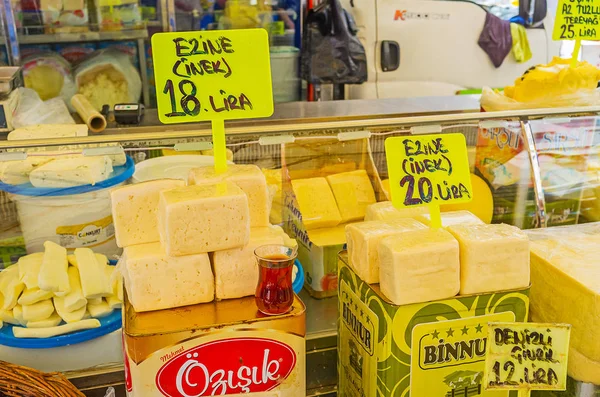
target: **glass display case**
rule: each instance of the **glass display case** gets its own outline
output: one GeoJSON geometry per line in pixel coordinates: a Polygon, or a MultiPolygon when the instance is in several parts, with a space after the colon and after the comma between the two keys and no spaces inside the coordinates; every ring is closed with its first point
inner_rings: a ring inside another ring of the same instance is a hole
{"type": "MultiPolygon", "coordinates": [[[[595,222],[599,220],[598,153],[599,108],[562,109],[480,113],[477,99],[465,96],[452,98],[300,103],[277,106],[275,114],[271,119],[226,123],[228,158],[233,164],[253,164],[261,169],[269,186],[273,202],[269,219],[298,241],[299,258],[304,268],[306,290],[299,294],[306,306],[306,375],[307,395],[334,395],[337,383],[337,253],[345,248],[346,237],[339,225],[306,228],[307,212],[293,181],[330,177],[353,172],[364,176],[376,202],[390,200],[384,141],[389,137],[458,132],[466,137],[474,194],[473,203],[449,206],[441,211],[468,210],[486,222],[511,224],[523,229],[545,228],[595,222]]],[[[135,127],[120,127],[113,124],[102,133],[84,136],[37,139],[0,140],[0,261],[6,267],[25,255],[43,251],[48,240],[68,249],[87,247],[111,260],[118,260],[122,252],[115,240],[110,191],[118,186],[165,178],[186,180],[190,168],[212,164],[211,130],[208,123],[161,126],[156,121],[156,114],[149,111],[142,125],[135,127]],[[100,159],[93,168],[86,164],[85,174],[60,174],[64,168],[43,166],[51,163],[76,162],[83,158],[100,159]],[[80,182],[65,184],[64,179],[80,182]]],[[[4,360],[44,370],[65,372],[73,383],[90,396],[103,396],[107,385],[115,385],[122,392],[125,383],[120,329],[111,328],[102,320],[103,334],[90,336],[72,345],[26,345],[28,340],[7,346],[0,335],[0,357],[4,360]]],[[[571,378],[569,394],[556,395],[585,397],[597,393],[600,388],[571,378]]],[[[120,315],[116,308],[108,318],[120,315]]]]}

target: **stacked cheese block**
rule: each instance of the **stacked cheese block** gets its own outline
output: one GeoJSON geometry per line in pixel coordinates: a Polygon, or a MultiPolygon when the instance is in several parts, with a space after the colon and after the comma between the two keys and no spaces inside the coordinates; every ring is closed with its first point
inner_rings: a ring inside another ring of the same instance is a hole
{"type": "Polygon", "coordinates": [[[164,309],[213,301],[213,299],[230,299],[253,295],[258,282],[258,270],[254,255],[255,247],[268,244],[292,245],[296,243],[287,237],[281,228],[269,224],[268,218],[270,203],[266,180],[259,168],[252,165],[230,165],[226,172],[217,174],[212,166],[191,169],[187,187],[184,181],[164,179],[116,188],[111,193],[116,240],[119,246],[125,248],[123,274],[130,302],[138,312],[164,309]]]}
{"type": "Polygon", "coordinates": [[[52,242],[44,242],[45,252],[32,254],[20,258],[18,263],[0,272],[0,326],[4,322],[25,327],[13,327],[14,336],[21,338],[37,338],[50,337],[84,329],[99,327],[100,323],[97,319],[111,314],[113,310],[121,307],[122,298],[122,281],[114,271],[114,266],[109,266],[106,256],[98,254],[87,248],[77,248],[72,255],[67,255],[66,249],[52,242]]]}
{"type": "Polygon", "coordinates": [[[350,264],[362,280],[368,283],[379,283],[381,291],[392,303],[399,305],[449,298],[457,295],[478,294],[527,287],[529,283],[529,244],[527,236],[517,228],[509,225],[487,225],[473,215],[465,211],[450,212],[442,214],[443,229],[429,229],[429,217],[419,209],[400,211],[394,211],[389,202],[376,204],[367,209],[369,221],[347,225],[346,230],[348,252],[350,264]]]}
{"type": "Polygon", "coordinates": [[[600,324],[600,222],[588,224],[546,229],[528,232],[532,240],[531,255],[531,277],[532,285],[530,294],[531,320],[536,322],[567,323],[572,325],[568,369],[568,374],[576,380],[600,385],[600,338],[599,334],[600,324]]]}

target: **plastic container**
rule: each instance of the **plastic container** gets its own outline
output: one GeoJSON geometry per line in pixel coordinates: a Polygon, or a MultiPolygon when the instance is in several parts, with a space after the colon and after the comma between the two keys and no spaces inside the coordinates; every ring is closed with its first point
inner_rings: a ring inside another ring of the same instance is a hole
{"type": "Polygon", "coordinates": [[[48,240],[56,243],[68,249],[83,247],[91,248],[96,252],[110,256],[119,254],[121,250],[116,245],[114,234],[114,227],[111,214],[110,189],[123,184],[131,177],[134,171],[134,164],[132,158],[128,157],[125,165],[115,167],[112,175],[107,179],[94,185],[86,185],[67,188],[34,188],[31,184],[11,185],[0,183],[0,190],[8,191],[12,200],[16,203],[19,220],[28,253],[44,251],[43,243],[48,240]]]}
{"type": "Polygon", "coordinates": [[[189,170],[193,168],[212,165],[214,164],[214,160],[213,156],[197,155],[178,155],[176,156],[166,156],[158,157],[139,162],[136,166],[136,170],[133,176],[133,183],[138,183],[146,181],[165,178],[187,180],[189,170]]]}
{"type": "Polygon", "coordinates": [[[301,81],[299,78],[299,62],[300,52],[298,48],[291,46],[275,46],[270,48],[270,54],[272,81],[274,102],[277,103],[297,101],[300,100],[300,89],[301,81]]]}

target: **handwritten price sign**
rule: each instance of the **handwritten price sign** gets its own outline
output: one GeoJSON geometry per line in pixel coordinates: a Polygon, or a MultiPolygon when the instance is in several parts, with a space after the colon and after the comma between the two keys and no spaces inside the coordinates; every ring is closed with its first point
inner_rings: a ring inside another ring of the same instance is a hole
{"type": "Polygon", "coordinates": [[[385,142],[385,146],[392,201],[395,207],[430,206],[433,227],[440,227],[434,218],[439,218],[439,206],[442,204],[468,202],[472,199],[472,191],[470,173],[465,138],[463,134],[443,134],[388,138],[385,142]]]}
{"type": "Polygon", "coordinates": [[[590,40],[600,40],[600,0],[559,0],[556,15],[556,19],[553,32],[553,40],[575,40],[579,39],[590,40]]]}
{"type": "Polygon", "coordinates": [[[221,120],[247,118],[270,117],[273,112],[273,104],[268,35],[265,29],[248,29],[244,30],[162,33],[152,35],[152,43],[159,119],[162,123],[169,124],[210,120],[221,120]]]}
{"type": "Polygon", "coordinates": [[[528,395],[530,390],[566,390],[566,382],[568,353],[571,325],[562,324],[521,323],[489,323],[488,332],[484,384],[484,389],[505,389],[522,390],[520,395],[528,395]]]}

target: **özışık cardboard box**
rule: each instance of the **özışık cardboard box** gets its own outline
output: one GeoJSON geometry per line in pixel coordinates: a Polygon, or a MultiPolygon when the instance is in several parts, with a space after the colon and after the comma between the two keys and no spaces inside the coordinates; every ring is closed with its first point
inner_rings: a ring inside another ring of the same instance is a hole
{"type": "Polygon", "coordinates": [[[138,397],[238,395],[274,397],[293,397],[304,396],[306,392],[305,343],[305,306],[296,295],[291,311],[283,315],[265,316],[257,311],[254,297],[227,300],[143,313],[136,313],[125,294],[123,336],[123,344],[127,395],[138,397]]]}
{"type": "Polygon", "coordinates": [[[514,397],[507,391],[485,391],[482,385],[487,337],[487,323],[496,321],[519,322],[527,321],[529,302],[529,288],[482,294],[461,296],[435,301],[398,306],[391,304],[381,292],[377,284],[370,285],[362,281],[348,264],[347,252],[339,254],[339,307],[340,319],[338,323],[338,394],[347,397],[370,396],[408,396],[414,397],[453,396],[514,397]]]}
{"type": "MultiPolygon", "coordinates": [[[[311,219],[313,225],[306,226],[307,215],[300,210],[299,200],[294,190],[298,190],[298,183],[294,188],[294,181],[320,177],[318,193],[323,193],[328,176],[361,170],[365,172],[373,189],[375,201],[385,201],[386,197],[371,154],[368,138],[341,142],[335,137],[327,138],[318,137],[299,140],[292,144],[285,144],[282,150],[282,191],[281,195],[283,228],[291,238],[295,238],[298,243],[298,258],[305,269],[305,286],[312,297],[321,298],[337,295],[337,255],[346,245],[343,221],[341,213],[323,221],[319,219],[311,219]]],[[[332,198],[319,194],[319,198],[310,204],[313,208],[326,206],[325,201],[331,202],[332,198]]]]}

